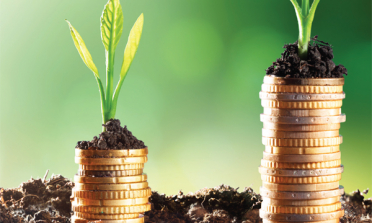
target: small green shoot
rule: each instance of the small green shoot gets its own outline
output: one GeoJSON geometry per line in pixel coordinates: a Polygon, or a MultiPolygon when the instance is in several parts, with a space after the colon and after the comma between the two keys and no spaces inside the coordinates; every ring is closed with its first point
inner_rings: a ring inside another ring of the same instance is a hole
{"type": "Polygon", "coordinates": [[[298,0],[290,0],[294,6],[296,13],[298,21],[299,27],[298,51],[298,52],[301,59],[306,60],[307,58],[308,52],[308,48],[310,40],[312,24],[314,19],[315,12],[320,0],[313,0],[312,6],[310,8],[310,0],[302,0],[301,8],[299,5],[297,1],[298,0]]]}
{"type": "Polygon", "coordinates": [[[115,52],[123,30],[123,16],[122,7],[119,0],[109,0],[105,6],[101,18],[101,38],[105,49],[106,57],[106,93],[100,77],[98,70],[93,61],[92,57],[87,48],[82,38],[70,22],[66,20],[69,26],[74,43],[83,61],[89,69],[93,72],[99,88],[101,100],[101,108],[103,123],[104,124],[115,117],[118,99],[118,96],[124,80],[137,51],[142,33],[144,18],[143,14],[140,15],[130,32],[130,33],[126,47],[124,51],[124,58],[120,74],[120,78],[115,90],[113,81],[115,52]]]}

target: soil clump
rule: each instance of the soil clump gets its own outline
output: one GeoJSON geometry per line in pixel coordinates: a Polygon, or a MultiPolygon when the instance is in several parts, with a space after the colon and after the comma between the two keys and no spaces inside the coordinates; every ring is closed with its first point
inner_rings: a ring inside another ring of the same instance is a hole
{"type": "MultiPolygon", "coordinates": [[[[257,194],[250,188],[245,188],[242,192],[238,192],[238,188],[234,188],[224,185],[213,188],[205,188],[194,193],[185,194],[181,191],[176,195],[167,196],[154,191],[150,199],[153,209],[145,214],[145,222],[150,223],[249,223],[261,223],[262,221],[259,217],[259,209],[261,205],[261,196],[257,194]]],[[[25,222],[36,223],[69,223],[71,214],[71,204],[70,199],[71,193],[74,183],[60,175],[51,176],[50,180],[32,179],[23,183],[18,188],[10,189],[0,189],[0,223],[21,223],[25,222]]],[[[341,223],[355,223],[359,222],[368,223],[372,223],[372,200],[363,198],[368,192],[368,190],[361,192],[358,190],[349,195],[343,195],[341,199],[342,206],[345,211],[345,216],[341,219],[341,223]]]]}
{"type": "Polygon", "coordinates": [[[111,150],[134,149],[142,149],[146,147],[143,141],[137,139],[127,128],[127,126],[121,127],[121,122],[117,119],[112,119],[102,126],[106,127],[106,132],[102,132],[98,137],[94,136],[93,140],[89,141],[79,141],[75,148],[86,150],[90,149],[95,150],[111,150]]]}
{"type": "Polygon", "coordinates": [[[266,71],[266,75],[273,75],[278,77],[295,78],[341,78],[345,75],[347,75],[347,69],[342,65],[336,65],[333,61],[334,56],[332,46],[325,42],[318,40],[316,35],[313,39],[312,37],[313,43],[309,44],[308,53],[308,60],[302,60],[298,54],[298,43],[288,44],[284,45],[285,51],[281,54],[281,58],[277,59],[266,71]]]}

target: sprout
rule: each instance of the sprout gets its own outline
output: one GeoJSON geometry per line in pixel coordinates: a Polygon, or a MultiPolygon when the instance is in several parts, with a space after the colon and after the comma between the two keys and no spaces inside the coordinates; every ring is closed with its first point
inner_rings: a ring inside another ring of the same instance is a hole
{"type": "Polygon", "coordinates": [[[301,59],[306,60],[307,58],[309,42],[310,42],[311,30],[312,24],[317,6],[320,0],[314,0],[312,5],[310,9],[309,5],[310,7],[310,0],[302,0],[302,3],[301,8],[299,5],[297,1],[298,0],[290,0],[294,6],[296,13],[298,21],[299,27],[298,51],[298,53],[301,59]]]}
{"type": "Polygon", "coordinates": [[[120,39],[123,29],[123,14],[121,5],[119,0],[109,0],[104,9],[101,18],[101,37],[106,53],[106,93],[101,81],[98,70],[94,63],[92,58],[82,38],[70,22],[66,20],[69,26],[74,43],[83,61],[86,65],[93,73],[97,82],[99,89],[101,101],[101,107],[103,122],[103,124],[115,117],[118,98],[123,82],[134,58],[140,41],[143,26],[144,18],[143,14],[140,15],[130,32],[127,44],[124,53],[124,57],[121,69],[119,81],[114,91],[113,79],[114,69],[114,62],[116,47],[120,39]]]}

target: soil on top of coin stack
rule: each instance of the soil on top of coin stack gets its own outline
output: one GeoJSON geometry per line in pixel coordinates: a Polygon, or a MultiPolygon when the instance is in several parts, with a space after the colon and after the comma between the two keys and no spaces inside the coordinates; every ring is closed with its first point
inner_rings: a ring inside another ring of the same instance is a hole
{"type": "Polygon", "coordinates": [[[79,141],[75,148],[86,150],[90,149],[95,150],[110,150],[133,149],[142,149],[146,147],[143,141],[139,140],[134,136],[132,134],[127,128],[127,126],[121,127],[119,119],[112,119],[102,126],[106,127],[106,132],[102,132],[99,136],[100,137],[94,136],[93,140],[89,141],[79,141]]]}
{"type": "MultiPolygon", "coordinates": [[[[184,194],[180,191],[177,195],[173,195],[167,196],[154,191],[150,199],[152,206],[152,210],[145,213],[145,222],[150,223],[231,223],[261,223],[262,221],[259,216],[259,209],[261,205],[261,196],[257,194],[250,188],[245,188],[242,192],[238,192],[237,189],[224,185],[213,188],[205,188],[194,193],[184,194]]],[[[52,178],[45,182],[41,179],[32,179],[21,184],[18,188],[10,189],[4,189],[0,188],[0,223],[19,223],[23,222],[38,223],[70,223],[71,205],[70,201],[71,191],[74,183],[60,175],[50,177],[52,178]]],[[[372,202],[371,198],[365,200],[364,195],[368,193],[368,190],[361,192],[359,190],[349,195],[343,195],[341,199],[342,206],[345,210],[345,216],[339,221],[342,223],[372,222],[372,202]]]]}
{"type": "Polygon", "coordinates": [[[284,45],[285,50],[282,54],[281,58],[277,59],[266,71],[266,75],[273,75],[278,77],[295,78],[341,78],[345,75],[347,75],[347,69],[342,65],[336,65],[333,61],[334,56],[332,46],[325,42],[318,40],[316,35],[313,39],[312,37],[313,43],[309,44],[308,55],[308,60],[301,60],[298,54],[298,41],[292,44],[288,44],[284,45]]]}

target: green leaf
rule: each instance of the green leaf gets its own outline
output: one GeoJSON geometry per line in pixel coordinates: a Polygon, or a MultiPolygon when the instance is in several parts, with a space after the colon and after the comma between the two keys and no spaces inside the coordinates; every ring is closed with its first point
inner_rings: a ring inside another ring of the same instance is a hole
{"type": "Polygon", "coordinates": [[[106,4],[101,17],[101,36],[104,46],[107,51],[111,50],[115,50],[116,47],[119,42],[123,29],[123,14],[121,5],[119,0],[109,0],[107,4],[106,4]]]}
{"type": "Polygon", "coordinates": [[[123,79],[126,75],[129,69],[137,51],[139,44],[141,38],[144,20],[144,16],[145,15],[141,14],[135,23],[130,32],[130,33],[126,47],[124,53],[124,57],[120,75],[120,78],[123,79]]]}
{"type": "Polygon", "coordinates": [[[87,48],[81,36],[71,24],[67,19],[66,21],[69,26],[71,34],[72,37],[75,45],[81,57],[86,65],[94,74],[96,78],[99,78],[99,75],[98,70],[93,61],[92,57],[87,48]]]}

